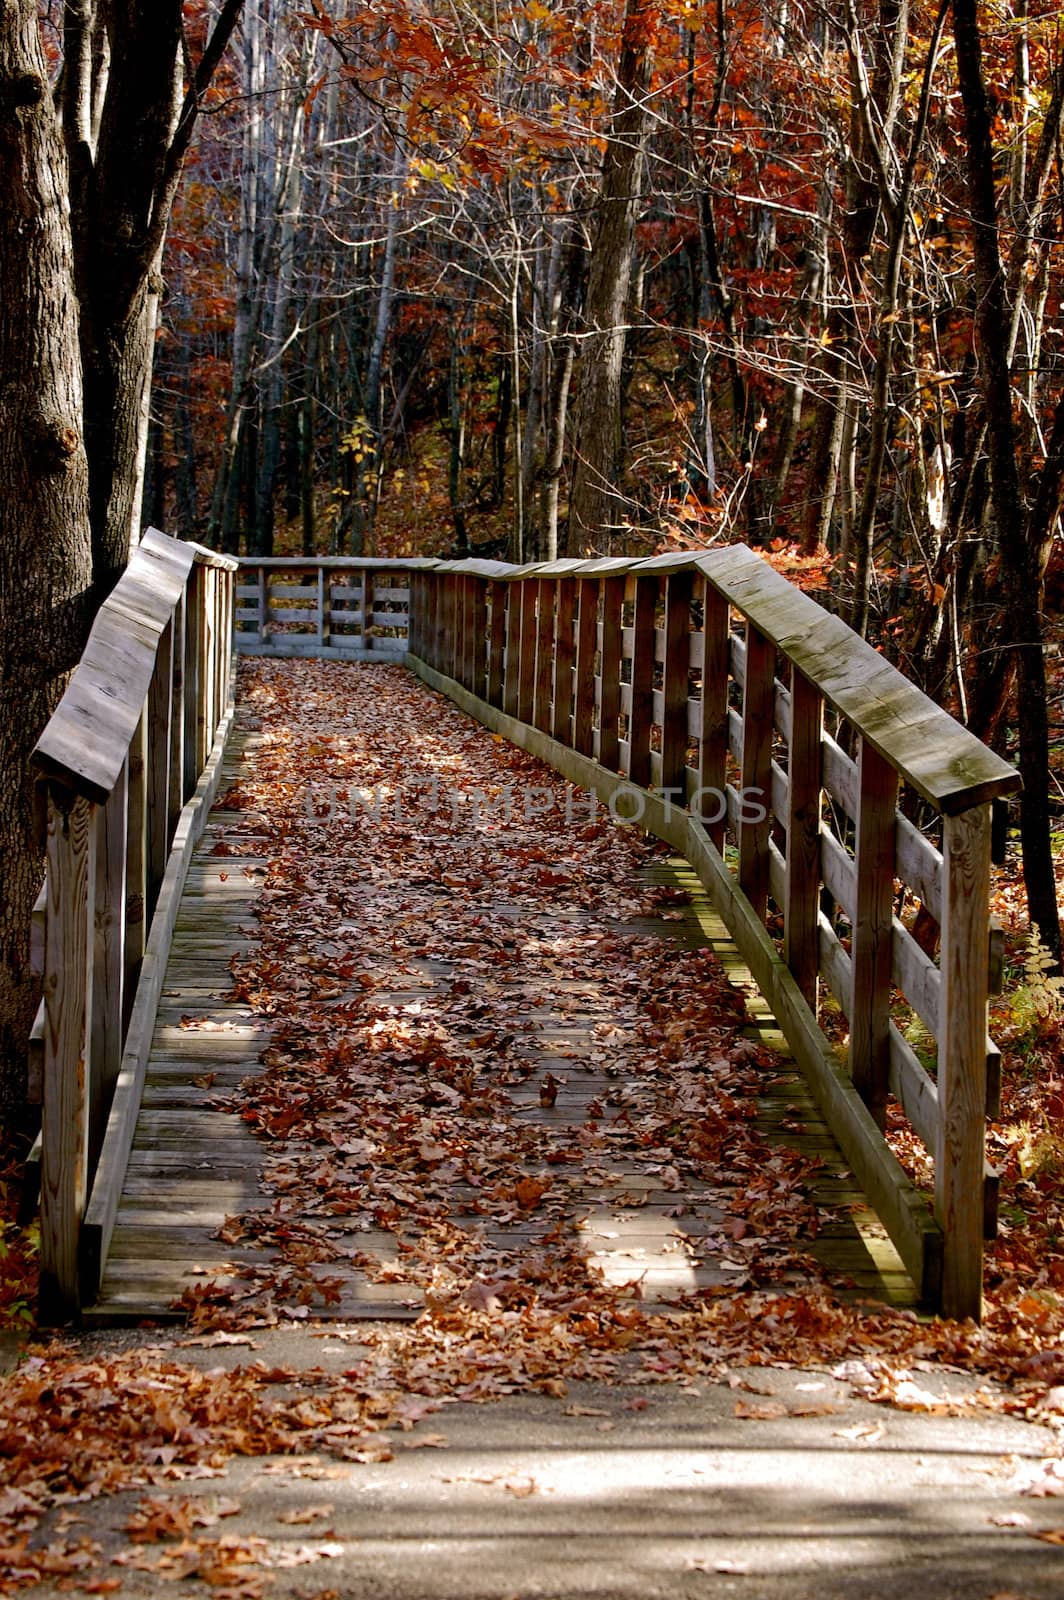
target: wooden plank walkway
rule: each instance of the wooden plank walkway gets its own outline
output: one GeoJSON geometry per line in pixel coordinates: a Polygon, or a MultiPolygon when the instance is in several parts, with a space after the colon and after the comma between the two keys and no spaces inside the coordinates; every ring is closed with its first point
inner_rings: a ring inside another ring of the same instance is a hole
{"type": "MultiPolygon", "coordinates": [[[[100,1297],[83,1319],[90,1325],[180,1318],[182,1297],[213,1284],[239,1298],[285,1276],[277,1251],[256,1239],[246,1220],[257,1213],[274,1215],[286,1183],[286,1163],[299,1162],[286,1142],[261,1138],[221,1102],[255,1071],[277,1023],[235,995],[229,963],[257,949],[256,909],[269,865],[258,835],[239,811],[215,809],[190,872],[168,967],[133,1153],[100,1297]]],[[[568,1204],[583,1255],[608,1286],[640,1282],[644,1300],[655,1303],[736,1284],[736,1249],[724,1238],[717,1177],[681,1190],[622,1165],[569,1187],[568,1204]]],[[[579,1135],[595,1102],[623,1106],[623,1092],[606,1064],[595,1065],[594,1040],[612,1025],[617,1003],[608,983],[556,973],[547,992],[532,993],[519,964],[498,973],[514,1019],[512,1100],[514,1115],[540,1118],[551,1129],[579,1135]],[[552,1108],[541,1105],[536,1085],[546,1067],[565,1077],[565,1090],[552,1108]]],[[[847,1277],[852,1293],[912,1305],[914,1290],[883,1230],[866,1208],[796,1070],[784,1059],[759,1098],[756,1124],[772,1144],[792,1148],[820,1163],[810,1193],[819,1211],[818,1233],[800,1244],[832,1274],[847,1277]]],[[[416,1317],[425,1308],[425,1290],[388,1264],[396,1261],[396,1233],[367,1226],[365,1216],[325,1217],[312,1205],[303,1219],[287,1212],[292,1228],[329,1247],[314,1263],[331,1281],[331,1303],[310,1310],[342,1319],[416,1317]]],[[[657,860],[632,890],[663,886],[688,897],[668,921],[648,919],[622,926],[692,949],[709,945],[748,994],[751,1036],[786,1051],[699,882],[682,861],[657,860]]],[[[537,912],[495,894],[488,907],[469,897],[469,916],[519,928],[522,938],[549,941],[561,925],[570,939],[603,927],[599,912],[552,905],[548,894],[537,912]]],[[[468,1185],[456,1183],[449,1222],[483,1235],[495,1250],[533,1249],[547,1237],[543,1218],[492,1221],[468,1185]]],[[[373,994],[377,1006],[414,1006],[460,970],[460,961],[436,951],[397,966],[394,980],[373,994]]],[[[261,737],[245,716],[228,758],[221,791],[254,777],[261,737]]],[[[280,1315],[307,1314],[283,1292],[276,1301],[280,1315]]],[[[425,693],[426,717],[440,704],[425,693]]],[[[344,667],[347,672],[400,669],[344,667]]],[[[781,1285],[801,1277],[784,1271],[781,1285]]]]}

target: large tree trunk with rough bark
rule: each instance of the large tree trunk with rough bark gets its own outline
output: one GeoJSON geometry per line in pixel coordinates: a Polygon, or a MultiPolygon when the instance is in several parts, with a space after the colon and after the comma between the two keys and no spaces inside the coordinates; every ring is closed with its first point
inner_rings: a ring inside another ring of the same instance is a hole
{"type": "Polygon", "coordinates": [[[41,881],[42,860],[33,825],[28,759],[68,672],[80,654],[94,608],[118,578],[139,529],[160,254],[183,160],[202,97],[240,13],[243,0],[222,0],[214,29],[194,66],[184,38],[182,0],[65,1],[63,73],[53,93],[42,45],[37,0],[0,2],[0,416],[0,1048],[0,1106],[15,1106],[23,1088],[26,1046],[35,1000],[28,965],[30,911],[41,881]]]}
{"type": "Polygon", "coordinates": [[[87,460],[82,431],[82,386],[67,209],[67,162],[52,104],[34,0],[0,4],[0,282],[3,286],[4,315],[0,317],[0,1065],[0,1113],[9,1117],[18,1105],[22,1086],[16,1064],[22,1061],[37,999],[29,968],[29,916],[42,880],[29,770],[30,751],[56,700],[63,674],[77,657],[87,626],[91,572],[87,460]]]}

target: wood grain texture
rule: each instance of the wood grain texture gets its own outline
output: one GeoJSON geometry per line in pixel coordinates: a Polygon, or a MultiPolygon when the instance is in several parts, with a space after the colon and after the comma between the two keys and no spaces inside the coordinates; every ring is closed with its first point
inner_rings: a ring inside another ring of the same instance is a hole
{"type": "Polygon", "coordinates": [[[661,716],[661,788],[665,791],[676,790],[678,804],[686,803],[686,782],[690,680],[691,605],[693,590],[693,576],[685,571],[667,576],[665,582],[665,614],[663,648],[663,686],[661,716]]]}
{"type": "Polygon", "coordinates": [[[823,699],[819,692],[797,669],[791,670],[786,827],[787,838],[783,909],[784,913],[784,958],[801,992],[815,1014],[819,963],[818,923],[821,876],[820,854],[822,781],[821,750],[823,699]]]}
{"type": "Polygon", "coordinates": [[[40,1221],[40,1318],[47,1326],[75,1315],[79,1304],[78,1247],[88,1182],[90,1052],[93,1026],[92,960],[96,898],[96,807],[91,801],[58,784],[48,784],[47,859],[48,896],[43,993],[45,1010],[40,1221]]]}
{"type": "Polygon", "coordinates": [[[629,591],[633,608],[630,650],[630,705],[628,729],[628,776],[633,783],[643,787],[649,786],[651,773],[651,731],[653,723],[653,699],[655,668],[655,630],[660,581],[657,575],[651,576],[640,575],[629,581],[629,591]]]}
{"type": "Polygon", "coordinates": [[[594,749],[595,689],[599,592],[599,585],[593,579],[581,579],[578,584],[577,599],[576,667],[574,681],[574,709],[572,743],[578,753],[590,757],[594,749]]]}
{"type": "Polygon", "coordinates": [[[742,721],[741,786],[747,801],[739,826],[739,885],[758,916],[763,919],[767,908],[769,885],[769,858],[772,738],[774,721],[776,647],[759,631],[749,628],[747,637],[742,721]]]}
{"type": "Polygon", "coordinates": [[[897,796],[897,775],[893,767],[867,741],[862,741],[858,762],[859,797],[855,839],[855,898],[851,956],[853,980],[849,1055],[850,1071],[855,1087],[879,1126],[884,1126],[890,1064],[889,1024],[892,968],[895,812],[897,796]]]}
{"type": "Polygon", "coordinates": [[[945,1238],[942,1305],[946,1316],[980,1318],[982,1306],[983,1216],[975,1197],[981,1193],[985,1158],[986,1056],[986,963],[990,869],[990,805],[985,804],[943,822],[944,897],[942,931],[942,988],[938,1083],[941,1117],[936,1160],[936,1213],[945,1238]]]}
{"type": "Polygon", "coordinates": [[[573,710],[575,645],[574,640],[574,613],[576,601],[576,586],[574,580],[561,576],[555,582],[555,607],[556,621],[551,720],[549,730],[553,737],[566,744],[572,743],[571,721],[573,710]]]}
{"type": "Polygon", "coordinates": [[[601,631],[597,714],[599,763],[615,773],[619,766],[619,726],[622,648],[622,612],[625,590],[625,578],[621,576],[606,574],[600,580],[601,631]]]}
{"type": "Polygon", "coordinates": [[[729,607],[714,588],[706,583],[703,600],[704,619],[703,628],[699,789],[703,792],[696,812],[705,822],[715,848],[722,849],[725,835],[725,819],[723,807],[719,802],[724,792],[727,773],[729,666],[729,607]]]}
{"type": "Polygon", "coordinates": [[[96,1166],[120,1066],[124,1033],[125,931],[127,847],[127,773],[124,769],[106,805],[96,809],[96,842],[95,900],[93,908],[94,943],[92,962],[91,1070],[88,1081],[88,1169],[90,1177],[96,1166]]]}

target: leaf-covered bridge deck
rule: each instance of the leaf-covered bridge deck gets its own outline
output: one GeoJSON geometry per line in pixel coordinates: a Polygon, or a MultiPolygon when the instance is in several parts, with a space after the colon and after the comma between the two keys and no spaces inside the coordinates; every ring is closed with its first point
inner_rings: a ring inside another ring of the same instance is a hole
{"type": "Polygon", "coordinates": [[[696,877],[563,783],[395,667],[265,661],[244,667],[236,734],[216,806],[190,872],[167,969],[135,1143],[100,1295],[88,1322],[232,1311],[237,1316],[409,1317],[456,1302],[485,1310],[547,1300],[589,1309],[632,1298],[644,1305],[757,1285],[786,1292],[821,1279],[909,1304],[914,1292],[883,1232],[863,1204],[797,1071],[765,1048],[783,1044],[749,987],[743,1012],[740,964],[696,877]]]}

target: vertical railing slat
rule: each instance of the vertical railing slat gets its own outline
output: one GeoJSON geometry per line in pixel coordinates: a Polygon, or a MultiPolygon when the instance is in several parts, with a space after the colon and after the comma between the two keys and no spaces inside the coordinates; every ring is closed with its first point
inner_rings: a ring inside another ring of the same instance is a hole
{"type": "MultiPolygon", "coordinates": [[[[169,843],[167,835],[170,785],[169,764],[171,747],[172,665],[173,625],[171,620],[160,637],[147,705],[146,820],[146,841],[147,879],[146,916],[150,923],[165,870],[169,843]]],[[[209,705],[203,708],[205,738],[209,727],[209,705]]],[[[207,762],[205,753],[199,769],[207,762]]]]}
{"type": "Polygon", "coordinates": [[[532,719],[536,728],[548,733],[551,723],[551,697],[554,659],[556,620],[554,604],[555,583],[548,579],[540,579],[535,582],[537,616],[534,697],[532,719]]]}
{"type": "Polygon", "coordinates": [[[672,804],[686,805],[686,788],[690,659],[690,623],[693,582],[691,573],[679,572],[668,575],[665,588],[665,637],[663,679],[663,716],[661,736],[662,775],[661,788],[672,804]]]}
{"type": "Polygon", "coordinates": [[[506,613],[508,586],[503,582],[493,580],[490,584],[490,636],[488,648],[488,661],[486,697],[490,704],[498,708],[502,708],[506,641],[506,613]]]}
{"type": "Polygon", "coordinates": [[[131,743],[127,763],[126,899],[125,914],[123,1028],[128,1021],[145,948],[147,935],[147,709],[145,704],[131,743]]]}
{"type": "Polygon", "coordinates": [[[980,1318],[982,1301],[983,1209],[977,1199],[983,1188],[985,1136],[988,906],[990,890],[990,805],[982,805],[943,820],[943,918],[941,928],[942,994],[938,1064],[939,1140],[935,1153],[936,1213],[944,1234],[942,1308],[946,1316],[980,1318]]]}
{"type": "Polygon", "coordinates": [[[743,801],[739,831],[739,884],[758,916],[763,918],[767,907],[769,883],[769,820],[774,697],[775,647],[759,630],[748,624],[746,642],[746,678],[743,701],[743,732],[741,774],[743,801]]]}
{"type": "Polygon", "coordinates": [[[656,610],[660,588],[658,577],[646,575],[629,580],[633,606],[633,642],[631,664],[631,709],[628,727],[629,754],[627,774],[630,782],[645,787],[649,785],[651,773],[651,732],[653,721],[653,695],[655,668],[655,640],[656,610]]]}
{"type": "Polygon", "coordinates": [[[90,1177],[95,1168],[121,1063],[124,1024],[125,932],[127,845],[127,808],[129,757],[106,804],[97,808],[97,822],[95,887],[91,1069],[88,1087],[88,1168],[90,1177]]]}
{"type": "Polygon", "coordinates": [[[486,582],[477,576],[473,576],[468,579],[471,589],[471,615],[472,657],[470,689],[479,698],[486,699],[489,645],[487,633],[488,625],[488,592],[486,582]]]}
{"type": "Polygon", "coordinates": [[[535,691],[536,647],[537,615],[536,610],[538,584],[533,578],[518,579],[520,622],[518,686],[516,714],[519,720],[527,723],[532,721],[535,691]]]}
{"type": "Polygon", "coordinates": [[[821,866],[820,852],[823,704],[823,696],[796,667],[791,674],[791,724],[788,751],[788,800],[784,922],[784,958],[813,1014],[816,1010],[819,966],[818,925],[821,866]]]}
{"type": "Polygon", "coordinates": [[[87,1193],[88,1165],[88,1084],[91,1060],[96,848],[96,808],[89,800],[49,784],[46,853],[48,897],[44,973],[44,1115],[42,1121],[40,1248],[40,1316],[44,1323],[63,1321],[79,1304],[78,1244],[87,1193]]]}
{"type": "Polygon", "coordinates": [[[552,701],[551,732],[554,738],[567,746],[571,744],[571,725],[573,705],[573,680],[574,638],[573,631],[575,584],[574,579],[562,577],[555,582],[555,608],[556,620],[552,701]]]}
{"type": "Polygon", "coordinates": [[[728,603],[706,580],[703,601],[703,651],[699,779],[700,787],[698,813],[704,819],[708,835],[718,850],[723,850],[725,835],[724,789],[727,774],[730,616],[728,603]]]}
{"type": "Polygon", "coordinates": [[[578,753],[591,757],[594,752],[594,730],[596,691],[595,676],[597,649],[599,586],[596,580],[589,578],[580,578],[577,585],[576,666],[574,685],[573,745],[578,753]]]}
{"type": "Polygon", "coordinates": [[[597,704],[599,736],[598,743],[598,759],[601,765],[615,772],[619,770],[619,730],[622,641],[622,620],[625,585],[625,577],[609,575],[600,578],[601,608],[602,614],[599,674],[597,704]]]}
{"type": "Polygon", "coordinates": [[[855,835],[855,901],[851,956],[853,998],[850,1019],[850,1070],[854,1084],[876,1122],[884,1127],[890,1063],[890,1018],[895,831],[898,780],[896,770],[863,738],[858,757],[858,812],[855,835]]]}

